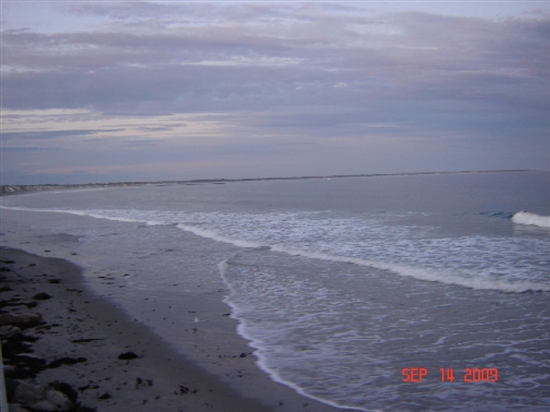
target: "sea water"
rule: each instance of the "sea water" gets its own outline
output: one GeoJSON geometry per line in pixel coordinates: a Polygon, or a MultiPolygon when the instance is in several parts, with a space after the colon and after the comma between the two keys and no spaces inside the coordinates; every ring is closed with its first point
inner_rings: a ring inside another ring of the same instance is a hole
{"type": "Polygon", "coordinates": [[[227,286],[226,300],[239,323],[238,332],[251,342],[259,366],[275,380],[326,403],[366,411],[524,410],[541,411],[550,409],[550,172],[502,172],[411,175],[227,182],[223,184],[151,185],[93,190],[47,192],[2,198],[3,210],[37,216],[33,224],[56,232],[76,235],[80,238],[79,253],[93,255],[97,265],[132,271],[131,287],[153,294],[207,281],[197,268],[211,265],[227,286]],[[202,250],[191,258],[183,252],[199,241],[202,250]]]}

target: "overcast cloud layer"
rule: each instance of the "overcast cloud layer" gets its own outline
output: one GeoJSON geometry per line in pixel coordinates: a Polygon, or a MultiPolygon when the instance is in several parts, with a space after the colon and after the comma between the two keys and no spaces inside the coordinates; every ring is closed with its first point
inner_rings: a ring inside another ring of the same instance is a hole
{"type": "Polygon", "coordinates": [[[550,169],[550,5],[547,1],[474,3],[406,2],[381,5],[377,2],[293,3],[94,2],[27,3],[2,1],[2,183],[52,183],[347,174],[506,169],[550,169]]]}

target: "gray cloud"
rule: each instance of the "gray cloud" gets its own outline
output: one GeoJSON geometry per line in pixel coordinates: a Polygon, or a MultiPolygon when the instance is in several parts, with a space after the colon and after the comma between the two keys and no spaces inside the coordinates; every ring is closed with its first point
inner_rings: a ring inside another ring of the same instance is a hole
{"type": "Polygon", "coordinates": [[[469,18],[453,18],[422,13],[402,13],[387,17],[384,25],[397,33],[369,32],[369,18],[350,25],[348,21],[333,17],[312,15],[315,22],[295,23],[285,36],[281,28],[274,33],[267,30],[273,23],[267,23],[255,29],[245,22],[194,27],[184,31],[174,30],[159,34],[130,32],[44,34],[8,31],[3,34],[4,59],[12,65],[30,69],[6,74],[4,85],[7,104],[20,108],[30,104],[40,107],[80,107],[95,106],[101,109],[118,103],[127,107],[131,101],[137,108],[142,101],[159,102],[168,110],[186,110],[186,97],[223,110],[237,98],[244,104],[253,99],[264,105],[300,103],[322,98],[355,97],[326,87],[330,84],[346,83],[365,97],[456,98],[471,99],[473,90],[490,100],[499,97],[490,91],[498,88],[500,95],[525,99],[524,88],[529,86],[534,94],[548,78],[547,48],[549,21],[531,20],[498,22],[469,18]],[[305,81],[315,93],[308,98],[292,92],[305,81]],[[324,32],[318,21],[330,20],[332,29],[324,32]]]}
{"type": "MultiPolygon", "coordinates": [[[[69,122],[63,132],[5,132],[4,140],[70,138],[117,131],[120,147],[145,147],[154,141],[136,137],[135,133],[159,133],[188,145],[192,136],[201,136],[200,124],[227,136],[212,145],[209,152],[213,158],[222,152],[265,153],[274,148],[269,136],[281,135],[285,146],[306,146],[322,138],[354,138],[360,144],[378,139],[430,139],[453,146],[470,138],[482,145],[488,142],[523,142],[537,146],[549,135],[550,89],[549,57],[550,23],[548,13],[493,19],[412,11],[378,12],[371,3],[337,4],[242,4],[142,3],[73,3],[57,5],[59,11],[75,18],[98,19],[79,30],[40,32],[30,27],[11,28],[2,32],[4,109],[21,110],[79,109],[87,111],[96,118],[120,118],[122,126],[107,130],[75,130],[69,122]],[[126,120],[176,114],[199,115],[183,137],[180,125],[143,123],[133,125],[126,120]]],[[[533,158],[533,165],[540,165],[540,158],[533,158]]]]}
{"type": "Polygon", "coordinates": [[[120,131],[122,129],[101,129],[97,130],[50,130],[40,131],[18,132],[3,132],[1,135],[3,141],[22,140],[34,140],[51,139],[69,137],[85,136],[96,135],[96,134],[120,131]]]}
{"type": "Polygon", "coordinates": [[[50,147],[30,146],[3,146],[1,149],[2,152],[15,153],[28,152],[47,151],[45,152],[52,151],[64,151],[65,149],[61,147],[50,147]]]}

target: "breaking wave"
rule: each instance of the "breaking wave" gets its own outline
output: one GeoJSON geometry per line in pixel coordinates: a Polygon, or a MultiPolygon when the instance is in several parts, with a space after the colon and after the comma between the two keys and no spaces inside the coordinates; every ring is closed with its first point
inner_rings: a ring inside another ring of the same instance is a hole
{"type": "MultiPolygon", "coordinates": [[[[231,214],[229,221],[241,221],[238,225],[240,229],[237,233],[229,233],[220,226],[222,215],[216,214],[211,222],[204,227],[201,221],[204,215],[199,216],[181,224],[182,216],[175,214],[157,211],[119,210],[100,210],[35,209],[31,208],[0,206],[4,209],[39,212],[62,213],[129,223],[140,223],[149,226],[175,226],[180,229],[202,237],[244,248],[264,248],[294,256],[301,256],[312,259],[331,261],[381,269],[403,276],[425,281],[456,285],[477,290],[495,290],[508,293],[539,292],[550,292],[550,285],[545,280],[534,277],[523,279],[505,271],[499,266],[490,266],[483,268],[479,267],[477,275],[469,272],[460,273],[447,267],[434,267],[426,263],[426,256],[423,261],[416,260],[416,265],[406,261],[394,261],[383,250],[390,251],[389,255],[396,255],[399,251],[391,248],[392,242],[386,239],[378,248],[373,248],[374,238],[368,241],[372,248],[369,253],[373,258],[362,257],[363,253],[355,254],[353,245],[346,243],[344,239],[334,238],[330,250],[321,250],[320,246],[312,248],[301,242],[295,244],[289,239],[282,237],[274,239],[274,232],[269,236],[263,235],[258,237],[243,226],[252,218],[247,214],[240,220],[231,214]],[[334,248],[343,241],[346,245],[342,248],[334,248]],[[499,276],[491,275],[491,272],[500,272],[499,276]],[[216,222],[219,227],[211,227],[216,222]]],[[[550,228],[550,217],[520,211],[511,217],[514,223],[550,228]]],[[[439,256],[451,256],[454,249],[463,249],[472,246],[456,240],[448,240],[448,248],[438,249],[440,253],[429,253],[425,250],[410,249],[409,253],[426,255],[432,260],[439,256]]],[[[351,224],[339,229],[332,221],[331,231],[333,237],[336,232],[346,231],[352,233],[355,227],[351,224]]],[[[303,225],[299,226],[300,232],[311,231],[315,226],[313,220],[307,220],[303,225]]],[[[253,227],[263,227],[264,231],[269,231],[266,225],[262,226],[260,221],[254,221],[253,227]]],[[[272,221],[263,216],[277,228],[280,220],[272,221]]],[[[491,249],[491,245],[486,242],[481,246],[491,249]]],[[[475,237],[468,240],[477,246],[475,237]]],[[[331,225],[329,221],[325,219],[322,225],[331,225]]],[[[438,245],[434,244],[426,249],[429,251],[438,245]]],[[[457,255],[454,259],[460,261],[462,255],[457,255]]],[[[421,243],[417,239],[413,244],[421,243]]],[[[477,263],[471,259],[470,264],[477,263]]],[[[382,232],[377,235],[382,238],[382,232]]]]}
{"type": "Polygon", "coordinates": [[[532,213],[521,211],[512,216],[512,222],[518,224],[536,226],[544,228],[550,228],[550,216],[542,216],[532,213]]]}

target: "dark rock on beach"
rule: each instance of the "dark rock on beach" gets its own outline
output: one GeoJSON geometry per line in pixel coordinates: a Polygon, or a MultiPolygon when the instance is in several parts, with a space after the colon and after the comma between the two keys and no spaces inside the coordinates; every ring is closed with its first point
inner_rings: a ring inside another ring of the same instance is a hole
{"type": "Polygon", "coordinates": [[[74,364],[86,362],[87,360],[86,358],[82,357],[76,358],[64,357],[55,360],[49,363],[47,367],[50,368],[57,368],[64,365],[74,365],[74,364]]]}
{"type": "Polygon", "coordinates": [[[124,352],[126,353],[121,353],[118,357],[119,360],[130,360],[138,358],[139,356],[133,352],[124,352]]]}
{"type": "Polygon", "coordinates": [[[42,321],[42,317],[40,314],[34,313],[14,314],[12,313],[0,313],[0,325],[16,325],[22,327],[31,327],[41,323],[42,321]]]}
{"type": "Polygon", "coordinates": [[[37,294],[32,297],[35,300],[47,300],[53,297],[48,294],[43,292],[37,294]]]}

